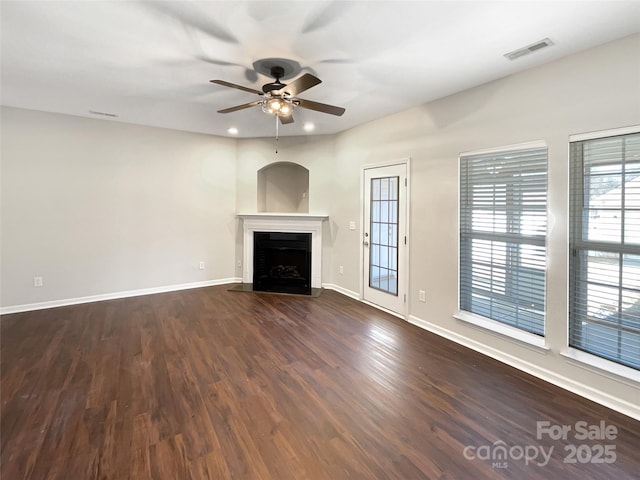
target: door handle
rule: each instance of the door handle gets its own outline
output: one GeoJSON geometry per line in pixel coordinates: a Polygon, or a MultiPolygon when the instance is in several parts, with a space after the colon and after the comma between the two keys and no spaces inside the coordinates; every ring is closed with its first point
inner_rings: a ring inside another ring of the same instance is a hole
{"type": "Polygon", "coordinates": [[[369,242],[368,241],[364,241],[363,244],[365,246],[369,246],[369,242]]]}

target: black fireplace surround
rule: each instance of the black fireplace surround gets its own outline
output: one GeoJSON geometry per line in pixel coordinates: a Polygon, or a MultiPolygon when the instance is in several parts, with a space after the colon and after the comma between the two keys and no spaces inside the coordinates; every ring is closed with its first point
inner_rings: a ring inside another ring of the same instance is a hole
{"type": "Polygon", "coordinates": [[[261,291],[300,294],[311,295],[311,233],[267,232],[254,232],[254,246],[253,291],[261,291]]]}

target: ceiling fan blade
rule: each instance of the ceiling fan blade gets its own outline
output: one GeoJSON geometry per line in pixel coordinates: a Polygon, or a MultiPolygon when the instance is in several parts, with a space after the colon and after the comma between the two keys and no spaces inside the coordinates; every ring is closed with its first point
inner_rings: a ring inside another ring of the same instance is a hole
{"type": "Polygon", "coordinates": [[[213,83],[224,86],[252,93],[263,96],[263,93],[257,90],[232,83],[222,80],[210,80],[211,83],[213,83]]]}
{"type": "Polygon", "coordinates": [[[176,21],[179,27],[193,29],[226,43],[239,44],[239,40],[224,26],[220,23],[216,23],[214,19],[209,16],[204,14],[205,12],[196,9],[195,5],[185,5],[187,2],[144,2],[145,7],[165,15],[176,21]]]}
{"type": "Polygon", "coordinates": [[[256,82],[258,79],[257,73],[253,70],[248,68],[243,65],[235,63],[222,60],[218,60],[208,57],[204,55],[198,55],[194,57],[201,61],[209,63],[220,66],[235,66],[243,68],[245,72],[245,77],[248,81],[252,82],[256,82]]]}
{"type": "Polygon", "coordinates": [[[297,106],[308,109],[338,116],[340,116],[345,112],[344,108],[303,99],[294,99],[294,104],[297,106]]]}
{"type": "Polygon", "coordinates": [[[224,109],[218,111],[218,113],[229,113],[248,108],[258,105],[259,105],[263,102],[261,101],[255,101],[249,103],[232,107],[224,109]]]}
{"type": "Polygon", "coordinates": [[[279,115],[280,122],[283,124],[289,124],[294,122],[293,116],[291,114],[287,116],[283,116],[279,115]]]}
{"type": "Polygon", "coordinates": [[[287,94],[292,97],[296,96],[300,93],[309,89],[312,87],[321,83],[321,80],[313,75],[306,73],[300,77],[279,90],[275,93],[282,95],[283,94],[287,94]]]}

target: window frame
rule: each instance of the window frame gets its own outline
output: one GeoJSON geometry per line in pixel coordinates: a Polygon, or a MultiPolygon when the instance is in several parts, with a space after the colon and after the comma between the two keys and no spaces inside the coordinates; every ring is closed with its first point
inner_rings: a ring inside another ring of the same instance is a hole
{"type": "MultiPolygon", "coordinates": [[[[613,356],[597,352],[596,346],[585,345],[587,341],[581,345],[577,345],[574,340],[576,325],[580,321],[580,330],[586,324],[598,325],[600,322],[588,322],[582,314],[588,307],[589,299],[587,289],[590,283],[596,285],[598,282],[588,280],[588,265],[582,257],[587,257],[592,252],[608,253],[618,256],[619,280],[617,285],[607,285],[607,288],[617,289],[621,296],[625,290],[623,281],[624,263],[624,255],[640,255],[640,244],[629,244],[625,242],[625,219],[626,210],[623,198],[620,205],[621,220],[619,241],[597,240],[585,239],[585,229],[589,227],[589,220],[585,221],[584,214],[592,209],[585,199],[587,194],[584,155],[584,149],[578,154],[574,154],[574,148],[583,148],[585,142],[640,134],[640,125],[622,128],[569,136],[569,157],[568,256],[567,267],[568,279],[567,326],[567,339],[566,348],[562,355],[574,361],[636,381],[640,380],[640,362],[637,367],[623,362],[622,342],[618,343],[617,361],[613,356]]],[[[626,152],[620,161],[602,162],[602,165],[620,166],[620,174],[621,180],[625,178],[625,167],[628,162],[626,152]]],[[[627,187],[621,184],[621,196],[627,187]]],[[[619,321],[616,330],[627,330],[622,328],[619,321]]],[[[604,325],[610,331],[614,324],[604,325]]],[[[606,348],[598,347],[602,351],[606,348]]]]}
{"type": "MultiPolygon", "coordinates": [[[[546,253],[548,230],[547,222],[548,217],[548,147],[545,141],[530,142],[500,147],[461,153],[458,159],[458,185],[459,189],[458,202],[458,310],[453,316],[460,321],[494,332],[509,339],[535,347],[540,350],[549,350],[546,344],[546,290],[547,286],[546,271],[546,260],[542,270],[544,294],[542,308],[543,316],[542,335],[518,327],[508,323],[465,310],[461,309],[463,291],[462,287],[463,261],[463,227],[462,223],[463,209],[463,198],[468,192],[462,190],[463,182],[463,158],[486,155],[499,155],[513,152],[515,154],[528,150],[545,149],[545,202],[544,207],[545,231],[542,242],[538,241],[538,246],[542,245],[546,253]]],[[[502,237],[508,237],[513,234],[508,233],[502,237]]],[[[520,244],[527,244],[525,241],[520,244]]]]}

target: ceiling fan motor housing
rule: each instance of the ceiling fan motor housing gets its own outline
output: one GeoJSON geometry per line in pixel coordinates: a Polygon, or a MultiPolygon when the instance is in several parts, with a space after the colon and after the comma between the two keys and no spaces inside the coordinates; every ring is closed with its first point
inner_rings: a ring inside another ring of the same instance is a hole
{"type": "Polygon", "coordinates": [[[287,85],[282,83],[281,84],[280,79],[284,74],[286,70],[280,66],[272,66],[270,70],[271,76],[275,77],[275,82],[268,83],[262,86],[262,90],[265,94],[271,92],[275,90],[279,90],[287,85]]]}

